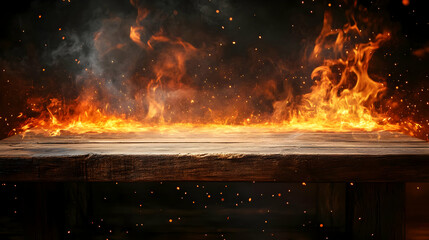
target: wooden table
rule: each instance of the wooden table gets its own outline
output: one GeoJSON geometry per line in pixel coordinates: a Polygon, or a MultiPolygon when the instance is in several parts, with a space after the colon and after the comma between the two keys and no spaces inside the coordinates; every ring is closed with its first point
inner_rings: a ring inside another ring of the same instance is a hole
{"type": "MultiPolygon", "coordinates": [[[[331,182],[343,183],[346,190],[346,214],[347,232],[355,239],[405,239],[405,222],[404,218],[405,182],[429,182],[429,144],[424,141],[398,133],[382,132],[359,132],[337,133],[306,132],[284,133],[259,131],[249,132],[225,132],[221,133],[207,132],[153,132],[140,134],[89,134],[74,136],[45,137],[38,135],[14,136],[0,141],[0,181],[34,181],[41,182],[96,181],[269,181],[296,182],[331,182]],[[359,220],[364,215],[366,221],[359,220]]],[[[326,201],[335,194],[330,193],[326,201]]]]}
{"type": "Polygon", "coordinates": [[[174,133],[151,132],[143,134],[90,134],[78,136],[70,136],[48,137],[28,135],[23,139],[17,135],[0,141],[0,180],[5,181],[261,181],[314,182],[384,182],[429,181],[429,144],[424,141],[398,133],[380,132],[366,133],[362,132],[340,133],[279,133],[261,132],[239,133],[203,133],[181,132],[174,133]]]}

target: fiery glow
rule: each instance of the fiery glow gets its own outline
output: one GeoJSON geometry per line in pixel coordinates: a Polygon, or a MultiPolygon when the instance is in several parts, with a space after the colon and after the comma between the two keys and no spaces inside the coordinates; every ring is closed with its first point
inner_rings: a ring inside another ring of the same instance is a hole
{"type": "MultiPolygon", "coordinates": [[[[73,101],[67,101],[56,98],[44,99],[32,99],[30,103],[33,109],[39,116],[29,119],[21,130],[25,132],[29,131],[53,135],[57,135],[65,133],[76,134],[91,132],[143,132],[155,130],[170,131],[177,129],[193,131],[301,131],[349,131],[400,130],[404,128],[393,122],[379,106],[386,89],[386,83],[373,80],[368,73],[371,58],[382,43],[388,40],[391,35],[387,32],[379,34],[373,39],[363,41],[360,30],[354,20],[340,29],[332,29],[332,17],[325,13],[324,25],[308,60],[310,64],[322,63],[311,72],[312,85],[308,92],[301,95],[294,95],[290,89],[285,89],[282,100],[275,94],[276,84],[272,79],[261,79],[259,84],[246,98],[239,94],[233,99],[228,98],[222,99],[214,93],[216,89],[208,91],[197,88],[194,77],[204,81],[204,76],[190,76],[187,67],[188,61],[196,61],[207,53],[207,48],[194,46],[178,37],[173,38],[166,35],[162,29],[150,37],[143,23],[149,12],[138,7],[138,16],[135,23],[130,28],[129,36],[135,46],[148,53],[157,50],[156,58],[149,64],[152,70],[150,74],[144,75],[140,73],[131,74],[127,83],[131,86],[126,89],[126,93],[113,93],[101,84],[96,85],[102,80],[90,74],[84,76],[89,79],[79,97],[73,101]],[[271,111],[261,112],[246,105],[255,93],[273,102],[271,111]],[[351,44],[356,39],[361,39],[358,43],[351,44]]],[[[418,128],[418,124],[408,124],[407,128],[418,128]]],[[[123,44],[108,49],[119,49],[125,47],[123,44]]]]}
{"type": "Polygon", "coordinates": [[[291,125],[306,125],[315,127],[322,126],[331,129],[356,129],[371,130],[396,128],[387,123],[387,118],[375,110],[374,103],[380,100],[386,89],[384,83],[377,82],[371,79],[368,73],[369,64],[372,56],[381,43],[389,38],[389,33],[378,34],[374,40],[367,43],[356,44],[351,50],[345,49],[344,45],[353,34],[358,36],[361,32],[356,25],[345,25],[343,29],[339,29],[335,30],[331,29],[332,20],[330,15],[326,14],[323,28],[321,34],[318,38],[311,57],[312,60],[318,59],[325,50],[329,50],[333,59],[324,59],[324,64],[314,69],[311,76],[315,83],[311,88],[311,92],[304,94],[300,103],[293,112],[288,107],[289,99],[275,103],[275,109],[274,116],[281,120],[284,116],[291,116],[287,123],[291,125]]]}

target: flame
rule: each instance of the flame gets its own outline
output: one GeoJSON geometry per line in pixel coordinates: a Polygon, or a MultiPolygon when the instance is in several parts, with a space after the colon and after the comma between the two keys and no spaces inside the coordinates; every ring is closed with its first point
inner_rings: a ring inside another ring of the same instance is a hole
{"type": "MultiPolygon", "coordinates": [[[[162,29],[150,37],[143,23],[149,14],[147,10],[139,8],[136,21],[130,28],[129,38],[142,50],[157,57],[150,64],[153,73],[146,76],[136,73],[127,82],[131,90],[125,94],[113,94],[97,84],[93,84],[81,92],[80,96],[72,102],[56,98],[46,99],[31,99],[30,106],[41,115],[28,120],[21,129],[24,133],[30,131],[54,136],[66,133],[72,134],[118,132],[174,131],[178,129],[193,131],[271,131],[278,132],[302,130],[307,131],[354,131],[399,130],[404,129],[400,124],[391,122],[389,117],[378,106],[386,91],[386,83],[373,80],[368,74],[371,58],[380,45],[391,37],[389,32],[379,34],[373,39],[352,44],[353,40],[365,38],[354,20],[340,29],[332,29],[332,18],[329,13],[325,14],[323,27],[308,60],[309,64],[322,63],[310,73],[313,84],[309,92],[298,96],[294,95],[290,88],[285,89],[283,100],[278,100],[276,82],[270,78],[261,82],[251,91],[255,95],[261,95],[272,103],[272,112],[264,114],[255,110],[249,110],[248,104],[251,94],[245,97],[239,94],[232,100],[222,100],[211,91],[198,89],[193,78],[198,76],[190,76],[187,67],[188,62],[199,58],[206,53],[204,47],[196,47],[180,38],[167,36],[162,29]],[[115,106],[108,104],[115,102],[115,106]]],[[[124,45],[108,46],[107,51],[124,47],[124,45]]],[[[416,129],[419,125],[408,123],[406,129],[416,129]]],[[[87,76],[93,83],[102,81],[93,76],[87,76]]],[[[136,2],[131,1],[132,5],[137,7],[136,2]]]]}
{"type": "Polygon", "coordinates": [[[137,6],[137,2],[136,2],[132,0],[129,2],[135,7],[137,7],[138,12],[138,14],[136,20],[135,25],[131,26],[130,29],[130,39],[138,45],[143,48],[145,46],[141,39],[142,38],[142,34],[141,34],[145,29],[141,24],[142,21],[147,17],[149,13],[146,9],[142,8],[138,8],[137,6]]]}
{"type": "Polygon", "coordinates": [[[140,33],[143,29],[143,27],[137,27],[131,26],[130,29],[130,39],[141,47],[144,47],[144,45],[142,41],[141,40],[141,35],[140,33]]]}
{"type": "Polygon", "coordinates": [[[294,125],[306,125],[318,128],[339,129],[356,129],[371,130],[390,129],[395,127],[386,123],[386,117],[375,111],[374,103],[380,101],[386,89],[385,84],[372,80],[367,72],[371,58],[378,47],[390,37],[389,33],[378,34],[372,42],[356,44],[351,50],[346,50],[344,45],[352,35],[359,36],[361,32],[356,25],[346,24],[343,29],[335,30],[331,28],[332,20],[331,16],[327,12],[321,33],[317,40],[310,60],[317,60],[325,49],[332,52],[333,59],[324,59],[323,64],[314,69],[311,76],[315,83],[311,88],[311,92],[303,95],[300,105],[291,110],[286,107],[289,100],[276,102],[274,116],[279,120],[285,115],[291,115],[292,117],[287,124],[294,125]],[[330,40],[332,36],[336,37],[334,41],[330,40]]]}

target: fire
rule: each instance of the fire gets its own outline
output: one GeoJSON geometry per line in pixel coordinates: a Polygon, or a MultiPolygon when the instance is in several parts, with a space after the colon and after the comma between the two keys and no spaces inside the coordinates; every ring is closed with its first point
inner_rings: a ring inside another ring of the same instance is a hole
{"type": "Polygon", "coordinates": [[[315,82],[311,88],[311,92],[303,95],[301,103],[295,109],[291,110],[287,107],[288,100],[276,102],[274,116],[281,120],[284,115],[292,115],[288,123],[293,126],[298,125],[311,126],[322,129],[326,128],[331,129],[353,129],[374,130],[396,128],[386,122],[386,117],[377,113],[374,108],[374,103],[378,102],[381,98],[386,89],[385,84],[372,80],[368,73],[369,64],[372,56],[381,43],[389,39],[390,33],[378,34],[374,40],[367,43],[362,43],[356,44],[351,50],[345,49],[344,45],[353,34],[359,36],[361,32],[356,25],[345,25],[343,29],[331,30],[332,20],[330,14],[325,14],[325,19],[321,34],[317,39],[311,58],[313,60],[320,58],[321,53],[325,50],[329,50],[334,58],[330,59],[324,59],[323,65],[315,68],[310,76],[315,82]],[[329,40],[332,36],[336,37],[330,41],[329,40]]]}
{"type": "MultiPolygon", "coordinates": [[[[66,133],[72,134],[118,132],[176,131],[178,129],[192,131],[272,131],[279,132],[300,130],[305,131],[357,131],[399,130],[403,129],[399,124],[393,122],[379,104],[386,92],[386,83],[373,80],[368,73],[371,58],[380,45],[391,37],[389,32],[379,33],[375,38],[364,41],[361,31],[354,20],[340,29],[332,29],[332,18],[329,13],[325,14],[324,25],[308,60],[309,64],[320,64],[310,73],[313,84],[308,92],[297,96],[288,88],[282,93],[283,99],[279,99],[276,83],[273,79],[261,79],[256,88],[243,88],[232,98],[227,95],[216,94],[216,86],[211,86],[210,90],[199,87],[197,80],[204,81],[204,76],[190,75],[188,69],[189,61],[198,67],[198,60],[204,56],[211,56],[210,47],[206,46],[197,47],[181,38],[168,36],[163,29],[150,36],[144,23],[150,13],[146,9],[138,8],[135,2],[130,1],[138,10],[138,15],[135,23],[130,28],[129,36],[134,46],[154,58],[147,64],[151,71],[145,75],[140,72],[130,74],[123,90],[114,93],[108,89],[104,80],[89,73],[83,77],[89,79],[78,97],[73,101],[56,98],[44,99],[32,99],[28,102],[39,116],[28,119],[22,128],[23,132],[35,132],[54,136],[66,133]],[[259,96],[266,101],[272,101],[271,111],[258,111],[257,107],[248,104],[254,96],[259,96]],[[351,44],[356,39],[360,39],[358,43],[351,44]]],[[[108,46],[108,50],[126,48],[125,44],[108,46]]],[[[418,124],[410,124],[407,128],[418,128],[418,124]]],[[[96,34],[94,40],[99,42],[100,34],[96,34]]],[[[225,91],[233,87],[229,84],[225,91]]]]}

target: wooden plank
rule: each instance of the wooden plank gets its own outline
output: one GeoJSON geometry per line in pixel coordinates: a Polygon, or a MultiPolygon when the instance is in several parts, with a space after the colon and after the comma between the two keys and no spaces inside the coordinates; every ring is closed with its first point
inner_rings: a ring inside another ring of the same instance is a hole
{"type": "Polygon", "coordinates": [[[222,133],[181,132],[177,133],[150,132],[143,134],[91,134],[72,136],[46,137],[37,135],[16,136],[0,141],[0,181],[7,181],[277,181],[300,182],[304,181],[321,182],[374,182],[429,181],[429,143],[398,133],[383,132],[319,133],[292,133],[258,132],[238,133],[234,132],[222,133]]]}
{"type": "Polygon", "coordinates": [[[65,234],[64,223],[65,216],[63,210],[65,201],[63,191],[63,183],[32,183],[21,187],[20,190],[24,196],[23,207],[22,220],[24,223],[25,229],[24,233],[25,235],[25,239],[44,240],[51,240],[64,239],[64,232],[65,234]]]}
{"type": "Polygon", "coordinates": [[[346,203],[346,230],[350,235],[350,239],[359,240],[373,239],[376,240],[400,240],[405,239],[405,183],[359,183],[347,186],[346,203]]]}
{"type": "Polygon", "coordinates": [[[264,155],[268,154],[297,155],[318,155],[322,154],[363,155],[429,155],[429,144],[424,141],[398,133],[380,132],[322,133],[312,133],[308,132],[300,133],[253,132],[239,133],[194,133],[180,132],[176,134],[171,133],[154,132],[142,134],[90,134],[71,136],[50,137],[35,135],[27,135],[23,138],[16,136],[0,141],[0,157],[7,157],[67,156],[92,154],[111,155],[166,155],[189,154],[195,155],[208,154],[255,154],[264,155]]]}
{"type": "Polygon", "coordinates": [[[428,206],[429,194],[429,183],[406,183],[406,230],[407,240],[424,240],[429,239],[429,210],[428,206]]]}
{"type": "Polygon", "coordinates": [[[257,155],[245,155],[235,156],[223,155],[191,156],[167,155],[157,156],[145,155],[141,156],[99,155],[88,155],[84,156],[56,157],[12,158],[0,158],[0,181],[122,181],[126,182],[135,181],[274,181],[297,182],[402,182],[429,181],[429,166],[427,157],[419,155],[399,156],[376,156],[356,155],[352,157],[348,156],[328,155],[269,155],[265,156],[257,155]]]}
{"type": "MultiPolygon", "coordinates": [[[[345,232],[345,219],[346,187],[346,183],[316,183],[317,195],[316,199],[317,209],[316,207],[317,213],[316,214],[318,222],[319,223],[323,224],[324,234],[338,234],[338,232],[345,232]]],[[[325,237],[321,236],[319,239],[323,239],[325,237]]],[[[310,185],[314,185],[313,183],[310,185]]]]}

